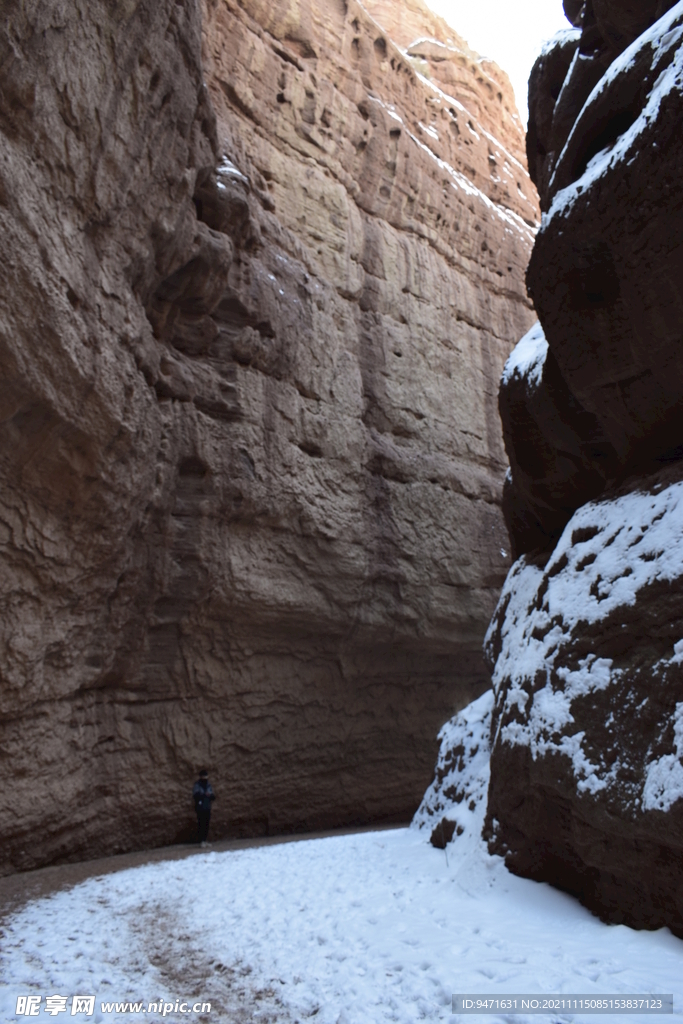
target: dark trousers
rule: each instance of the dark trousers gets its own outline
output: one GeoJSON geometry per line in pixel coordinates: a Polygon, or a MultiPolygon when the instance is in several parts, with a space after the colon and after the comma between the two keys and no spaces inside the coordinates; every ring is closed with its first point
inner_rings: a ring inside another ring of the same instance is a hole
{"type": "Polygon", "coordinates": [[[198,842],[201,843],[207,840],[210,822],[211,810],[197,810],[198,834],[198,842]]]}

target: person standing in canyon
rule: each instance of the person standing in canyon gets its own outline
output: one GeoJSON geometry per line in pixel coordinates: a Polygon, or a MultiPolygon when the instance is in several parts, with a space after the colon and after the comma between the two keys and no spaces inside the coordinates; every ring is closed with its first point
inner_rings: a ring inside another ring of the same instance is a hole
{"type": "Polygon", "coordinates": [[[211,814],[211,806],[216,797],[208,778],[208,772],[205,768],[199,772],[199,778],[193,785],[193,799],[197,816],[198,830],[198,842],[203,849],[209,845],[207,841],[211,814]]]}

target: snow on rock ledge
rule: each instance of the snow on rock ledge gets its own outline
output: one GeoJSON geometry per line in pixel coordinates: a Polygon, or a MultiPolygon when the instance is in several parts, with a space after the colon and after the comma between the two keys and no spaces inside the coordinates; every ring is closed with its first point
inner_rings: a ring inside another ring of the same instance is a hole
{"type": "Polygon", "coordinates": [[[541,325],[537,322],[518,343],[506,362],[501,381],[503,385],[509,384],[515,375],[525,379],[528,387],[538,386],[542,378],[543,368],[548,350],[547,342],[541,325]]]}
{"type": "Polygon", "coordinates": [[[486,655],[493,669],[495,699],[490,791],[485,830],[491,852],[505,854],[508,866],[517,873],[552,882],[576,894],[606,919],[647,927],[667,926],[683,935],[683,901],[679,867],[683,853],[683,485],[680,466],[597,501],[587,503],[572,516],[547,564],[523,555],[511,569],[486,639],[486,655]]]}

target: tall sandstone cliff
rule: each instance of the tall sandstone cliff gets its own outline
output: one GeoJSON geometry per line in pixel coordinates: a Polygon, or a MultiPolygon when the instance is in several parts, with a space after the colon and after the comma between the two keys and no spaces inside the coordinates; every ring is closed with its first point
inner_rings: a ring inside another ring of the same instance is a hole
{"type": "MultiPolygon", "coordinates": [[[[436,726],[486,686],[480,642],[509,564],[500,500],[506,461],[496,409],[497,381],[512,343],[534,320],[523,284],[537,213],[509,84],[450,32],[406,55],[382,26],[383,4],[207,0],[202,11],[193,0],[7,0],[0,21],[0,428],[1,720],[0,871],[170,842],[190,835],[188,788],[198,767],[207,765],[217,790],[214,834],[269,832],[408,817],[430,778],[436,726]]],[[[425,37],[447,30],[412,0],[406,31],[425,37]]]]}

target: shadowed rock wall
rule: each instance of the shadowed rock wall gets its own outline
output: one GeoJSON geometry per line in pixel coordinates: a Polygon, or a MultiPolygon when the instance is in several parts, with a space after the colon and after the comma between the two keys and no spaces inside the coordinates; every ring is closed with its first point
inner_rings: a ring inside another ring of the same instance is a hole
{"type": "Polygon", "coordinates": [[[543,51],[530,78],[529,160],[545,212],[526,276],[540,321],[515,348],[503,375],[499,404],[511,466],[503,501],[516,559],[487,635],[486,651],[494,682],[491,777],[485,835],[514,871],[567,888],[607,920],[683,932],[680,864],[683,853],[683,573],[682,552],[683,353],[683,215],[680,126],[683,109],[683,3],[630,4],[619,0],[587,0],[582,9],[566,4],[576,25],[543,51]]]}
{"type": "Polygon", "coordinates": [[[217,791],[213,834],[273,832],[410,816],[428,780],[437,725],[485,687],[480,642],[508,565],[500,504],[505,458],[495,407],[496,382],[512,342],[533,320],[522,284],[537,209],[518,140],[513,152],[493,135],[498,99],[485,128],[458,98],[419,78],[410,62],[360,4],[207,3],[202,15],[193,2],[9,3],[0,26],[0,258],[5,286],[0,296],[2,621],[2,870],[164,843],[190,835],[189,783],[205,763],[217,791]]]}

